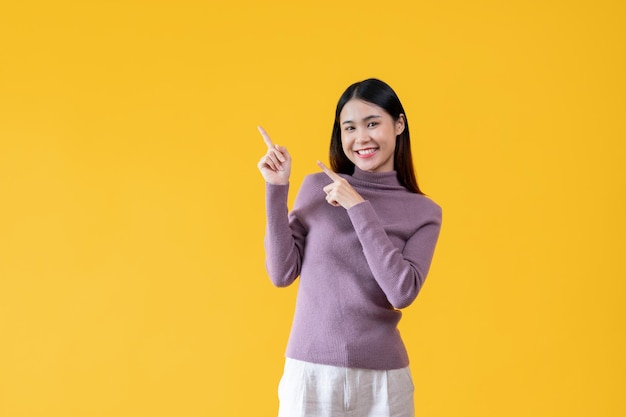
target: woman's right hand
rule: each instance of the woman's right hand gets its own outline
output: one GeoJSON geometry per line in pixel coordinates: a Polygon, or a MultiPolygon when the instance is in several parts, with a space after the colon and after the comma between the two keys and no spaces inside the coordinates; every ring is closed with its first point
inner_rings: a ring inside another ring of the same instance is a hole
{"type": "Polygon", "coordinates": [[[264,141],[268,148],[267,152],[260,160],[257,166],[266,182],[275,185],[285,185],[289,183],[289,179],[291,168],[291,157],[286,148],[275,144],[274,145],[269,136],[261,126],[258,126],[259,131],[263,137],[264,141]]]}

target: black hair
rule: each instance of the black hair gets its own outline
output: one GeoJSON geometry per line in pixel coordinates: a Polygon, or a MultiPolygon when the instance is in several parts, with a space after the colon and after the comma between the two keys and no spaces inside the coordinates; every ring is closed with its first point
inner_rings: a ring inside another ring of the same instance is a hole
{"type": "Polygon", "coordinates": [[[395,91],[386,83],[377,79],[371,78],[353,84],[347,88],[340,98],[337,105],[331,139],[329,157],[331,167],[335,172],[352,175],[355,167],[345,154],[342,147],[340,123],[340,114],[346,103],[352,99],[358,99],[375,105],[383,109],[396,121],[403,115],[405,124],[403,132],[396,137],[396,144],[394,154],[394,169],[396,170],[399,182],[410,191],[419,194],[423,194],[418,185],[413,166],[410,144],[410,138],[408,121],[403,107],[395,91]]]}

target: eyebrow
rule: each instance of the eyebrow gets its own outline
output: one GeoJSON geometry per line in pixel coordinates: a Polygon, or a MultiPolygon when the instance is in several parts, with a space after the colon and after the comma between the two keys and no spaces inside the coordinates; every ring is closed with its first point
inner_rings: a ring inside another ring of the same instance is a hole
{"type": "MultiPolygon", "coordinates": [[[[362,119],[362,121],[367,121],[376,118],[381,118],[381,116],[379,115],[371,115],[362,119]]],[[[344,124],[354,123],[350,120],[345,120],[347,121],[342,122],[342,126],[344,124]]]]}

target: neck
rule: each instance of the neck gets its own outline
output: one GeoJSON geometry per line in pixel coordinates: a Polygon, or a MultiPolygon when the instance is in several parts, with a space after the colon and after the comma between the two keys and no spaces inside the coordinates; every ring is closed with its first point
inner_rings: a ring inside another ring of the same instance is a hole
{"type": "Polygon", "coordinates": [[[376,172],[371,172],[362,170],[355,166],[354,172],[351,177],[354,181],[358,181],[359,183],[368,184],[376,188],[380,187],[385,188],[404,188],[399,182],[396,171],[376,172]]]}

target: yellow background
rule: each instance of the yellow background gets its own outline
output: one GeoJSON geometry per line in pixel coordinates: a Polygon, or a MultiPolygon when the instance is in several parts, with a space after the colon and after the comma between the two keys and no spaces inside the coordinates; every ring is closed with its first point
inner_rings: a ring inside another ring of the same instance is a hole
{"type": "Polygon", "coordinates": [[[444,223],[431,274],[417,302],[406,310],[401,329],[412,360],[418,416],[626,416],[625,265],[625,117],[624,2],[603,0],[567,1],[283,1],[54,1],[3,2],[0,16],[0,417],[44,416],[274,416],[277,409],[276,391],[297,288],[273,289],[264,271],[264,187],[255,165],[265,149],[255,125],[263,124],[276,142],[289,147],[294,159],[292,199],[305,174],[316,171],[315,159],[326,160],[334,107],[341,92],[352,82],[373,76],[391,83],[405,104],[414,140],[414,155],[421,187],[444,208],[444,223]]]}

